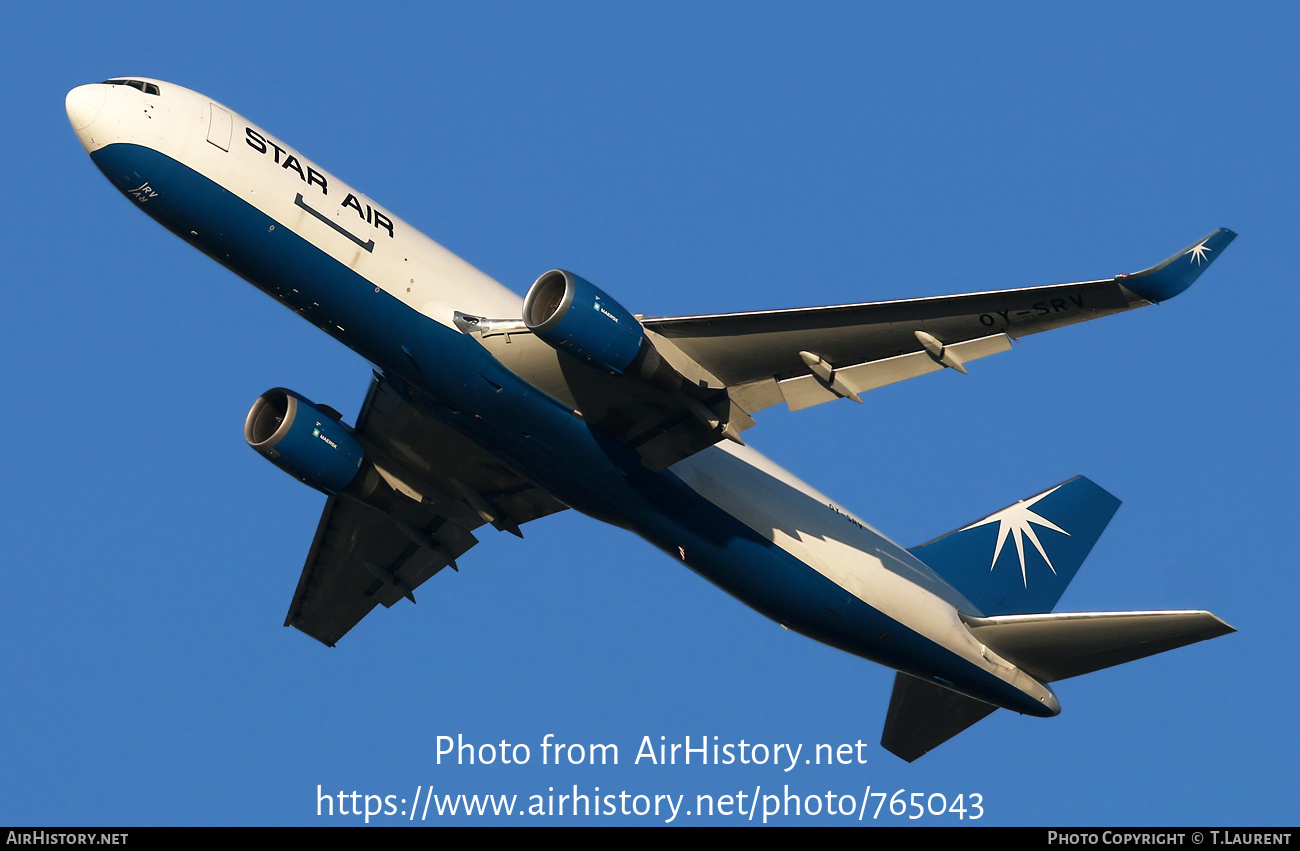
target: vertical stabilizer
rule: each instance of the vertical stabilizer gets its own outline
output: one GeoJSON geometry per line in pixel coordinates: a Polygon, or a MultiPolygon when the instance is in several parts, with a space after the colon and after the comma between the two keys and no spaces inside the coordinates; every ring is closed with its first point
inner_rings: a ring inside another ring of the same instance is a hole
{"type": "Polygon", "coordinates": [[[1078,476],[927,543],[909,550],[978,607],[983,615],[1002,615],[1051,612],[1120,505],[1119,500],[1086,478],[1078,476]]]}

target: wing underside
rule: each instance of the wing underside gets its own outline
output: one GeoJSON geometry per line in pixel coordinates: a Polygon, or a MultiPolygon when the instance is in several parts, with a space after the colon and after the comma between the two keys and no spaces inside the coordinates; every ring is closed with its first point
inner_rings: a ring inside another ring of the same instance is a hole
{"type": "Polygon", "coordinates": [[[326,504],[285,622],[331,647],[377,605],[390,607],[404,598],[415,602],[414,589],[447,566],[459,569],[456,560],[478,542],[472,531],[486,524],[518,534],[520,524],[565,509],[564,505],[509,470],[492,456],[413,406],[393,384],[377,376],[365,400],[354,432],[388,486],[398,495],[386,511],[347,496],[333,496],[326,504]]]}
{"type": "Polygon", "coordinates": [[[1185,290],[1236,236],[1231,230],[1219,229],[1153,268],[1109,279],[939,297],[788,310],[642,319],[646,329],[724,384],[742,409],[750,413],[783,401],[795,410],[839,398],[854,398],[868,390],[947,367],[966,373],[966,362],[1010,349],[1013,339],[1160,302],[1185,290]]]}
{"type": "Polygon", "coordinates": [[[740,433],[755,424],[752,414],[783,401],[794,411],[843,397],[859,401],[868,390],[946,368],[966,373],[968,363],[1011,349],[1014,339],[1163,301],[1184,290],[1236,236],[1221,228],[1156,267],[1109,279],[937,297],[810,308],[674,317],[634,317],[646,334],[642,342],[677,375],[681,385],[668,385],[598,368],[535,336],[522,319],[457,316],[462,332],[473,334],[503,365],[539,389],[566,404],[637,451],[650,469],[663,469],[725,438],[741,441],[740,433]]]}

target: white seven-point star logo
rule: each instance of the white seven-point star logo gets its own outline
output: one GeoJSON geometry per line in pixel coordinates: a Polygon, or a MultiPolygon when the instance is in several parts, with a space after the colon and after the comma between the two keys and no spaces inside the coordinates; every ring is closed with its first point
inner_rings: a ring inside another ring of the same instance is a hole
{"type": "Polygon", "coordinates": [[[1027,576],[1024,547],[1024,538],[1028,538],[1052,571],[1056,572],[1044,548],[1031,524],[1035,524],[1069,536],[1067,532],[1031,510],[1032,506],[1059,489],[1060,485],[1028,500],[1023,500],[961,530],[964,531],[995,522],[999,523],[998,538],[990,569],[994,568],[1009,534],[1013,534],[1022,574],[1022,581],[1027,589],[1027,576]]]}
{"type": "Polygon", "coordinates": [[[1207,239],[1187,250],[1186,254],[1190,255],[1192,261],[1200,265],[1204,262],[1208,262],[1207,253],[1213,250],[1206,246],[1207,239]]]}

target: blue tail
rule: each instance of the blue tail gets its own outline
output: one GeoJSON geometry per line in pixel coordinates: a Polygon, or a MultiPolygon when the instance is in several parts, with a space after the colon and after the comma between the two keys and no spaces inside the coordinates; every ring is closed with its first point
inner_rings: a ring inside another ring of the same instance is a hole
{"type": "Polygon", "coordinates": [[[1051,612],[1120,505],[1119,500],[1086,478],[1078,476],[927,543],[909,550],[980,609],[985,616],[1051,612]]]}

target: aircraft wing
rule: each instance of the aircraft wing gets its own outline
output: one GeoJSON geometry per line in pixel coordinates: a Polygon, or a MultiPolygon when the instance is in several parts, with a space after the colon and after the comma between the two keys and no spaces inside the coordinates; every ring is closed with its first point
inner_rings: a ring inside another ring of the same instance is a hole
{"type": "Polygon", "coordinates": [[[749,413],[784,400],[793,411],[842,397],[855,398],[867,390],[947,367],[966,372],[966,362],[1010,349],[1012,339],[1167,300],[1186,289],[1237,235],[1221,228],[1158,265],[1138,273],[1107,279],[982,293],[802,309],[641,319],[644,328],[668,341],[729,388],[733,399],[749,413]]]}
{"type": "Polygon", "coordinates": [[[378,604],[390,607],[403,598],[415,601],[414,589],[448,565],[458,569],[456,560],[478,542],[472,531],[486,523],[521,536],[519,525],[567,507],[500,464],[495,458],[420,411],[406,399],[402,388],[376,375],[358,418],[354,433],[393,494],[391,510],[384,511],[349,497],[335,496],[327,501],[285,622],[331,647],[378,604]]]}

